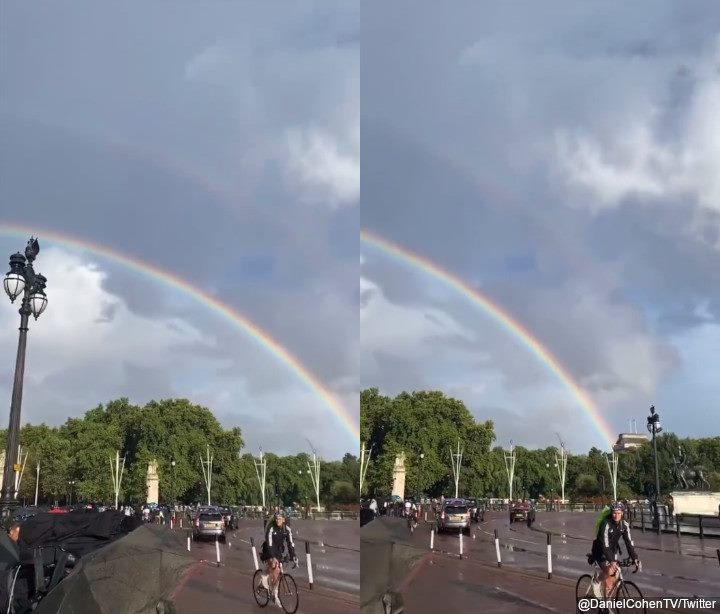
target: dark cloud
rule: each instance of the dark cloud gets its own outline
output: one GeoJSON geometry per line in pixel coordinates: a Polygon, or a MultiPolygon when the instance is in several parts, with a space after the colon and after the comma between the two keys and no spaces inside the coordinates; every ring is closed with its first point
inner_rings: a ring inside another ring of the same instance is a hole
{"type": "MultiPolygon", "coordinates": [[[[0,29],[3,52],[0,61],[0,204],[0,224],[10,222],[78,237],[163,269],[237,312],[289,350],[327,388],[345,395],[350,382],[357,381],[357,253],[359,186],[359,7],[323,2],[298,3],[279,12],[260,2],[237,5],[213,1],[202,5],[180,1],[171,10],[138,2],[107,8],[87,1],[68,7],[15,5],[6,7],[0,29]]],[[[357,448],[349,437],[334,437],[322,399],[312,396],[294,371],[261,342],[212,307],[158,279],[90,252],[48,251],[54,244],[42,237],[41,271],[58,265],[48,284],[49,306],[30,349],[43,357],[27,370],[27,381],[43,385],[43,392],[26,391],[25,416],[56,422],[118,395],[140,401],[177,395],[208,400],[229,426],[242,420],[239,401],[271,417],[284,415],[300,395],[303,415],[292,424],[299,434],[323,422],[330,457],[357,448]]],[[[245,439],[254,445],[269,432],[251,429],[245,439]]],[[[16,239],[0,235],[0,246],[14,252],[16,239]]],[[[3,322],[13,323],[13,313],[2,311],[3,322]]]]}
{"type": "MultiPolygon", "coordinates": [[[[717,217],[712,196],[717,193],[718,152],[710,138],[717,80],[710,68],[717,52],[718,7],[710,2],[684,6],[668,2],[627,5],[585,4],[556,10],[528,2],[483,6],[465,1],[440,15],[434,6],[413,7],[401,2],[388,7],[372,2],[363,14],[362,100],[362,225],[428,258],[461,277],[527,329],[588,393],[614,429],[623,429],[628,413],[644,411],[649,399],[676,398],[678,388],[666,387],[710,348],[689,335],[717,320],[717,217]]],[[[572,429],[574,446],[603,445],[571,393],[543,361],[470,302],[429,277],[400,266],[371,246],[363,246],[365,287],[363,298],[361,382],[392,392],[428,386],[454,390],[473,408],[487,407],[502,437],[514,432],[535,445],[555,444],[553,428],[572,429]],[[400,338],[391,330],[401,308],[407,321],[432,308],[436,335],[400,338]],[[405,357],[376,366],[384,352],[405,357]],[[404,347],[382,348],[382,336],[404,347]],[[432,345],[436,360],[427,360],[426,349],[432,345]]],[[[678,429],[690,432],[703,417],[693,412],[678,429]]]]}

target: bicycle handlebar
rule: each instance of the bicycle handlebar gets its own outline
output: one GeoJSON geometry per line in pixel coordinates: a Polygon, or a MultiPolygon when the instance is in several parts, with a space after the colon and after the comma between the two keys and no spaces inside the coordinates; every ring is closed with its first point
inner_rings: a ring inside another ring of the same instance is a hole
{"type": "MultiPolygon", "coordinates": [[[[623,567],[628,567],[635,566],[635,561],[631,558],[626,558],[621,561],[617,562],[618,566],[623,567]]],[[[642,569],[642,563],[638,562],[636,569],[631,573],[636,573],[642,569]]]]}

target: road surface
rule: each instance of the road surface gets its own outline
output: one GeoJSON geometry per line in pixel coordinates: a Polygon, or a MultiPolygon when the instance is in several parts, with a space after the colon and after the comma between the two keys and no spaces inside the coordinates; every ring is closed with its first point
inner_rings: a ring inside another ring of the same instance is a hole
{"type": "MultiPolygon", "coordinates": [[[[538,512],[536,524],[531,530],[524,523],[509,523],[507,512],[487,512],[484,523],[472,525],[472,536],[463,536],[463,559],[459,557],[460,539],[457,533],[434,535],[434,552],[429,551],[431,522],[422,522],[412,535],[408,530],[404,520],[381,517],[361,529],[362,575],[361,603],[367,608],[388,587],[400,591],[404,598],[407,612],[418,611],[418,607],[440,607],[448,603],[478,607],[489,612],[505,608],[514,611],[573,611],[575,581],[580,574],[592,572],[585,558],[593,537],[596,512],[538,512]],[[552,533],[553,579],[547,580],[547,531],[552,533]],[[495,528],[499,537],[502,568],[498,569],[494,537],[495,528]]],[[[637,584],[647,598],[689,598],[694,596],[717,600],[720,611],[720,568],[716,550],[720,545],[720,541],[689,536],[661,535],[633,531],[634,542],[644,565],[642,573],[634,574],[628,568],[626,576],[637,584]]]]}
{"type": "MultiPolygon", "coordinates": [[[[293,576],[299,588],[300,598],[299,612],[320,612],[332,614],[357,610],[360,590],[359,529],[357,521],[307,520],[294,519],[291,524],[300,565],[297,569],[285,568],[293,576]],[[306,541],[310,544],[313,569],[313,587],[310,591],[306,560],[306,541]]],[[[216,547],[213,541],[191,541],[191,552],[198,562],[175,592],[174,600],[179,614],[209,614],[261,610],[255,602],[251,588],[255,567],[250,543],[252,538],[259,552],[263,539],[263,522],[243,519],[237,531],[228,531],[226,544],[219,544],[220,566],[216,564],[216,547]]],[[[177,528],[176,533],[184,537],[188,530],[177,528]]]]}

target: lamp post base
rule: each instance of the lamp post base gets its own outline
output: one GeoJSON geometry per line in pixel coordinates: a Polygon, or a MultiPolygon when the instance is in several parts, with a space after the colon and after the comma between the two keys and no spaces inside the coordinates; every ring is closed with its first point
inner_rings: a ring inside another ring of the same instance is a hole
{"type": "Polygon", "coordinates": [[[20,505],[18,501],[14,499],[10,498],[6,499],[2,498],[0,501],[0,522],[3,526],[7,526],[15,511],[20,505]]]}

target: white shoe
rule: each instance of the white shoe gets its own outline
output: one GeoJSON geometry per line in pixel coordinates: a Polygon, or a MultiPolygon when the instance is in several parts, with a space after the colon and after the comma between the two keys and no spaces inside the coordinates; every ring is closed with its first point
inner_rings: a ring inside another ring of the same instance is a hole
{"type": "Polygon", "coordinates": [[[277,594],[275,594],[274,597],[274,602],[276,606],[282,608],[282,605],[279,598],[277,594]]]}

